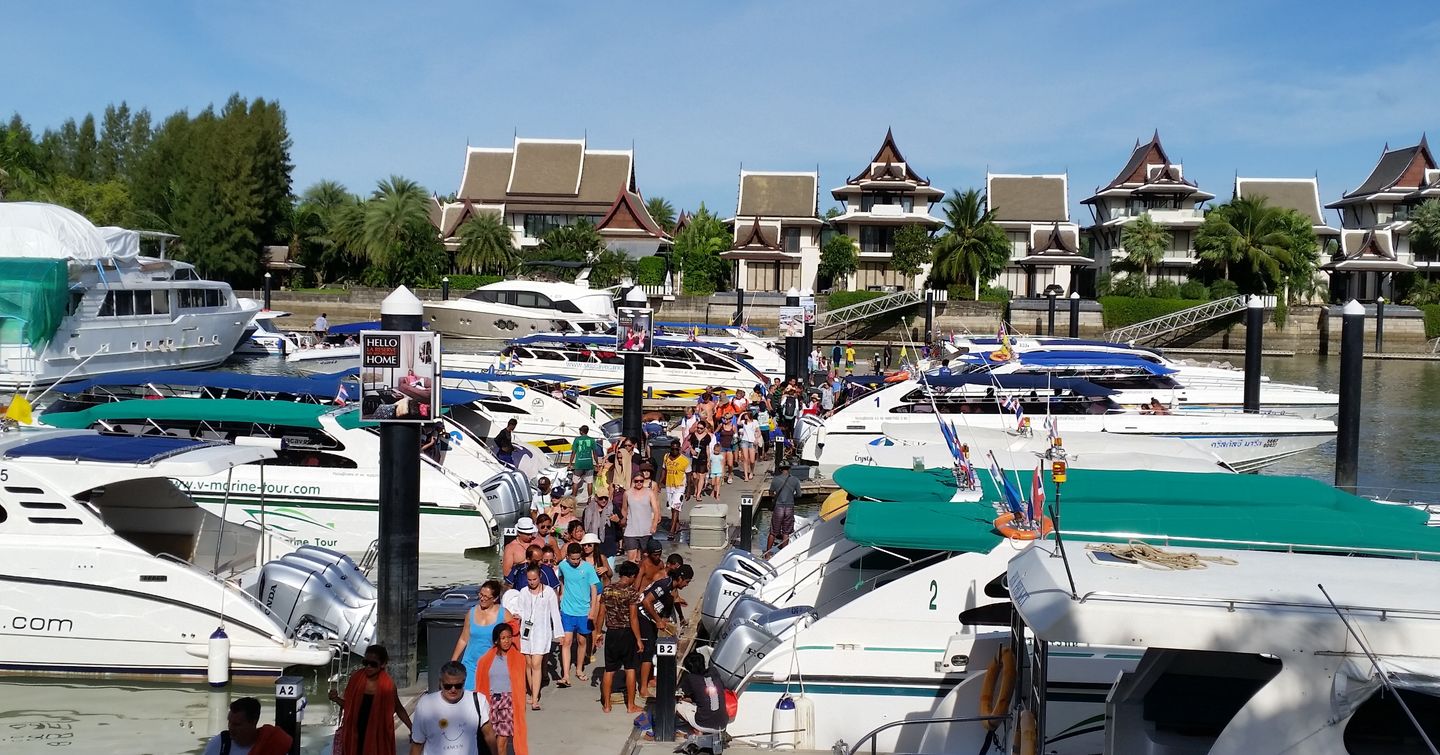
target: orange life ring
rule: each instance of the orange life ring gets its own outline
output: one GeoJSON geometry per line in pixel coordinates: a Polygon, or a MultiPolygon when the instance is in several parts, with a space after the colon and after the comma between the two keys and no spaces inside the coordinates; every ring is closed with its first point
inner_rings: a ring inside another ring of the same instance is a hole
{"type": "Polygon", "coordinates": [[[910,375],[908,371],[899,371],[897,372],[891,373],[884,378],[884,383],[891,383],[902,382],[910,379],[910,375]]]}
{"type": "Polygon", "coordinates": [[[988,355],[991,362],[1008,362],[1014,355],[1007,349],[1001,349],[992,352],[988,355]]]}
{"type": "Polygon", "coordinates": [[[993,526],[1001,535],[1014,540],[1035,540],[1048,535],[1053,531],[1053,521],[1047,516],[1042,516],[1039,528],[1028,526],[1020,526],[1015,523],[1016,517],[1013,513],[1007,513],[994,520],[993,526]]]}

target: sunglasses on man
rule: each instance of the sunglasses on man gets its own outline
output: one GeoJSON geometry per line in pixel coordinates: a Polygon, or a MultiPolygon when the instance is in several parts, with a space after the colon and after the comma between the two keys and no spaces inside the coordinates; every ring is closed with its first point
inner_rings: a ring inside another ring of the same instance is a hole
{"type": "Polygon", "coordinates": [[[464,682],[458,683],[442,683],[440,685],[443,690],[450,691],[459,691],[464,689],[464,682]]]}
{"type": "Polygon", "coordinates": [[[362,662],[362,665],[366,668],[380,668],[382,664],[380,662],[373,660],[367,659],[362,662]]]}

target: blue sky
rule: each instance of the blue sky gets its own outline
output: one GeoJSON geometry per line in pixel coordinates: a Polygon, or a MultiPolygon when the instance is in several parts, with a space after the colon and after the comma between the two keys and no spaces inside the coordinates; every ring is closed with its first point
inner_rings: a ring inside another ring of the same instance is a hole
{"type": "Polygon", "coordinates": [[[1072,212],[1083,222],[1078,201],[1118,172],[1134,142],[1158,128],[1169,153],[1204,188],[1228,200],[1234,175],[1320,178],[1324,202],[1363,181],[1384,144],[1412,145],[1427,128],[1440,138],[1440,97],[1436,96],[1440,18],[1433,3],[1393,2],[1380,9],[1341,2],[951,2],[546,3],[112,2],[6,0],[5,69],[0,78],[0,112],[17,111],[41,129],[125,99],[158,115],[222,102],[232,91],[279,100],[289,116],[296,192],[320,178],[336,179],[360,193],[394,172],[444,194],[457,189],[466,145],[507,146],[514,136],[579,137],[598,148],[635,147],[640,191],[691,209],[700,202],[733,213],[739,168],[807,171],[818,167],[826,190],[862,168],[890,126],[911,165],[942,188],[983,186],[985,172],[1070,172],[1072,212]]]}

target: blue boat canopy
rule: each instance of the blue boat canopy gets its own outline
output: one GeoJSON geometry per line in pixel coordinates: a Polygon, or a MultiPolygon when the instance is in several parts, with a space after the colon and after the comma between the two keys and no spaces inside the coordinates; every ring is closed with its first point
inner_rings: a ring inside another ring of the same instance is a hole
{"type": "Polygon", "coordinates": [[[360,332],[370,330],[382,330],[380,321],[369,321],[365,322],[353,323],[331,326],[328,328],[327,335],[358,335],[360,332]]]}
{"type": "Polygon", "coordinates": [[[49,458],[79,461],[141,464],[152,463],[199,448],[226,444],[162,436],[99,435],[86,433],[41,439],[9,449],[4,454],[5,459],[38,458],[49,458]]]}
{"type": "MultiPolygon", "coordinates": [[[[605,347],[615,351],[615,337],[611,335],[557,335],[537,334],[513,339],[509,343],[517,345],[552,344],[574,344],[605,347]]],[[[693,342],[683,338],[655,337],[652,344],[657,347],[700,348],[721,351],[732,351],[735,347],[722,344],[693,342]]]]}
{"type": "MultiPolygon", "coordinates": [[[[967,372],[941,376],[928,372],[924,381],[933,387],[944,388],[972,385],[994,387],[1004,390],[1020,390],[1051,391],[1058,389],[1087,397],[1102,397],[1112,395],[1115,391],[1078,378],[1066,378],[1027,374],[995,374],[988,372],[967,372]]],[[[865,376],[860,378],[848,377],[847,381],[863,385],[873,385],[884,382],[885,376],[865,376]]]]}
{"type": "Polygon", "coordinates": [[[303,395],[322,395],[334,396],[344,375],[340,373],[311,377],[299,377],[218,371],[163,370],[105,375],[90,379],[59,384],[52,389],[61,393],[81,393],[96,387],[159,385],[209,388],[303,395]]]}

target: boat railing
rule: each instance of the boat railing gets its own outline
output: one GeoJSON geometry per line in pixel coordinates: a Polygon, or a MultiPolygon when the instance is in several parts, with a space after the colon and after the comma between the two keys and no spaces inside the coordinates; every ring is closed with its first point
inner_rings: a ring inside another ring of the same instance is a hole
{"type": "Polygon", "coordinates": [[[1102,591],[1090,591],[1079,595],[1078,602],[1082,604],[1093,602],[1132,602],[1168,605],[1198,605],[1223,607],[1231,614],[1241,607],[1252,608],[1288,608],[1311,609],[1331,615],[1338,610],[1350,615],[1361,613],[1373,614],[1381,622],[1400,616],[1440,621],[1440,610],[1402,607],[1390,607],[1359,605],[1338,605],[1328,602],[1293,601],[1182,595],[1166,595],[1102,591]]]}
{"type": "Polygon", "coordinates": [[[1440,505],[1440,494],[1435,491],[1425,491],[1392,487],[1376,486],[1355,488],[1356,495],[1372,499],[1378,502],[1407,505],[1426,506],[1440,505]]]}
{"type": "Polygon", "coordinates": [[[231,593],[243,596],[244,600],[274,620],[282,629],[282,634],[288,636],[289,628],[286,622],[255,596],[236,584],[208,570],[204,569],[185,559],[167,552],[160,552],[155,555],[160,559],[173,562],[209,579],[220,585],[231,593]]]}
{"type": "MultiPolygon", "coordinates": [[[[868,741],[870,755],[877,755],[877,739],[878,735],[891,729],[905,726],[962,723],[976,723],[990,721],[1004,721],[1009,719],[1008,715],[987,715],[981,716],[944,717],[905,719],[887,722],[865,734],[853,745],[847,750],[842,750],[838,744],[833,751],[838,755],[857,755],[868,741]]],[[[897,752],[893,755],[901,755],[897,752]]]]}
{"type": "Polygon", "coordinates": [[[1062,533],[1063,537],[1084,540],[1098,538],[1142,541],[1148,544],[1172,547],[1231,547],[1239,549],[1263,549],[1269,551],[1293,553],[1306,553],[1323,552],[1403,558],[1414,560],[1425,559],[1440,560],[1440,551],[1383,548],[1370,546],[1353,546],[1273,541],[1186,536],[1131,532],[1089,531],[1065,528],[1062,533]]]}

